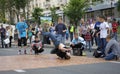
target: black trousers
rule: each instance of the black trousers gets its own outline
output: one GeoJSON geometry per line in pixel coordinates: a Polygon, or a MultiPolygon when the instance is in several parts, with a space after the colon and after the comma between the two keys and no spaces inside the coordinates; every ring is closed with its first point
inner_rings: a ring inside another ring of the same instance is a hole
{"type": "Polygon", "coordinates": [[[84,49],[84,45],[82,43],[78,43],[78,44],[73,45],[75,46],[70,45],[71,48],[72,46],[73,54],[73,55],[82,56],[82,52],[84,49]]]}
{"type": "Polygon", "coordinates": [[[33,46],[32,48],[35,52],[35,54],[41,53],[45,50],[43,48],[39,49],[37,48],[39,47],[33,46]]]}
{"type": "Polygon", "coordinates": [[[10,36],[9,39],[10,40],[9,47],[11,47],[12,42],[12,38],[14,37],[10,36]]]}
{"type": "Polygon", "coordinates": [[[66,53],[68,52],[66,51],[67,52],[63,52],[57,48],[54,48],[51,52],[51,54],[55,54],[61,58],[64,59],[70,59],[70,55],[69,57],[66,53]]]}

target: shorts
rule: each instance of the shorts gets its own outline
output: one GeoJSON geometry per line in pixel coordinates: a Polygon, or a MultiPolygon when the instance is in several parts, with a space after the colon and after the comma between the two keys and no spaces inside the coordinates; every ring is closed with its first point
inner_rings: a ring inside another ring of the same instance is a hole
{"type": "Polygon", "coordinates": [[[23,46],[21,45],[27,46],[27,41],[26,37],[22,37],[21,39],[18,39],[18,46],[23,46]]]}

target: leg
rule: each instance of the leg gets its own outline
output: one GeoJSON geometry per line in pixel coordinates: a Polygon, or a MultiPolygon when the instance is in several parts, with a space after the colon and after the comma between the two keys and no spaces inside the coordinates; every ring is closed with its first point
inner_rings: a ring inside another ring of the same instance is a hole
{"type": "Polygon", "coordinates": [[[49,32],[42,32],[42,35],[50,37],[56,47],[58,47],[60,43],[57,39],[55,35],[49,32]]]}
{"type": "Polygon", "coordinates": [[[24,37],[23,36],[22,41],[24,45],[24,54],[27,54],[26,47],[27,49],[27,39],[28,38],[24,37]]]}
{"type": "Polygon", "coordinates": [[[33,50],[35,54],[38,54],[38,49],[35,45],[32,47],[32,51],[33,50]]]}
{"type": "Polygon", "coordinates": [[[11,47],[12,41],[12,36],[10,36],[9,41],[10,39],[9,47],[11,47]]]}
{"type": "Polygon", "coordinates": [[[111,60],[115,59],[116,55],[113,54],[113,53],[109,53],[111,54],[106,55],[105,60],[111,60]]]}
{"type": "Polygon", "coordinates": [[[66,35],[62,36],[62,38],[61,43],[65,44],[65,36],[66,35]]]}
{"type": "Polygon", "coordinates": [[[6,38],[2,37],[1,36],[1,40],[2,48],[4,48],[4,39],[6,38]]]}

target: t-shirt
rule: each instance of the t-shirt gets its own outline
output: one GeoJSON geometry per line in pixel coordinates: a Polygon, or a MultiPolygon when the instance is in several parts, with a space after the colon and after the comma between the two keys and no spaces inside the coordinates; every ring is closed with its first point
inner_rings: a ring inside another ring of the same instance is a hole
{"type": "Polygon", "coordinates": [[[94,27],[94,28],[96,31],[97,34],[100,30],[100,26],[101,22],[96,22],[95,26],[94,27]]]}
{"type": "Polygon", "coordinates": [[[117,22],[113,22],[112,25],[112,30],[113,32],[117,32],[118,23],[117,22]]]}
{"type": "Polygon", "coordinates": [[[65,25],[62,23],[57,24],[59,25],[56,25],[55,31],[56,29],[57,34],[61,34],[63,36],[67,33],[62,31],[67,29],[65,25]]]}
{"type": "Polygon", "coordinates": [[[75,37],[72,41],[72,44],[84,43],[82,44],[86,45],[86,44],[85,40],[81,37],[78,37],[76,40],[75,37]]]}
{"type": "Polygon", "coordinates": [[[5,37],[6,32],[5,28],[2,28],[0,29],[1,37],[5,37]]]}
{"type": "Polygon", "coordinates": [[[33,41],[31,46],[36,46],[38,49],[39,47],[42,48],[42,42],[38,40],[39,41],[33,41]]]}
{"type": "Polygon", "coordinates": [[[100,24],[100,38],[106,38],[108,34],[107,32],[108,30],[106,29],[110,27],[109,26],[107,22],[104,22],[100,24]]]}
{"type": "Polygon", "coordinates": [[[17,31],[18,30],[20,38],[21,37],[26,37],[27,33],[26,32],[27,27],[28,29],[28,25],[24,22],[18,22],[16,26],[17,31]]]}

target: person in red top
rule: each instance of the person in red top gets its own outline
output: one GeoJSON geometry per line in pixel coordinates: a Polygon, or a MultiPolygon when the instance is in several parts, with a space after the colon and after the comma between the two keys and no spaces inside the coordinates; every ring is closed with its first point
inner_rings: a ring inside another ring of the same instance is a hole
{"type": "Polygon", "coordinates": [[[117,24],[116,19],[113,19],[112,28],[113,36],[115,39],[116,41],[117,39],[117,34],[118,22],[117,24]]]}

